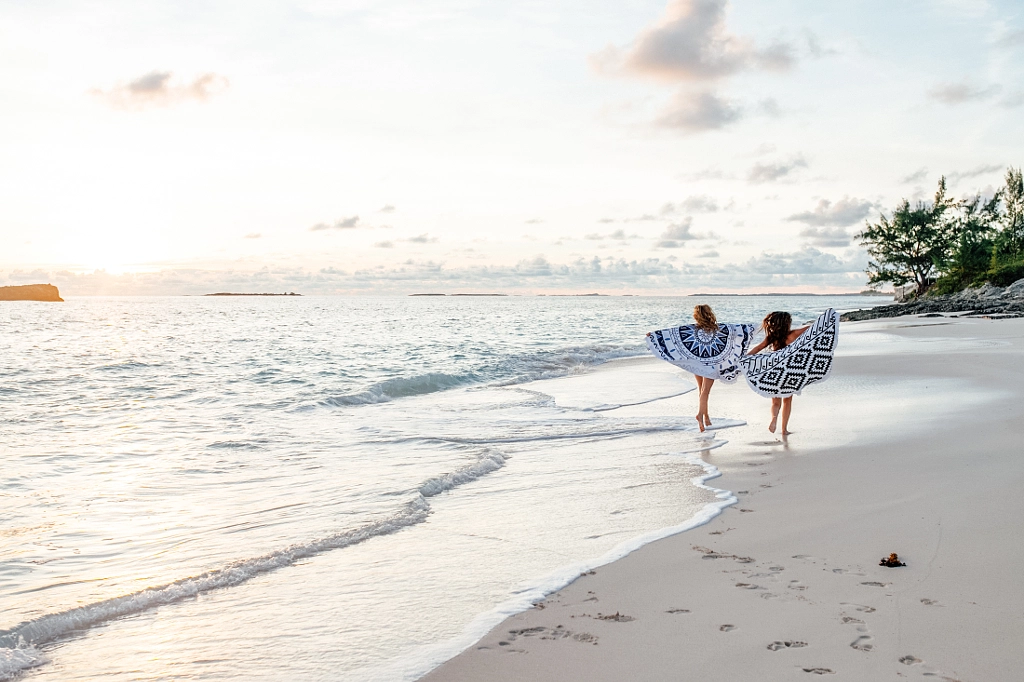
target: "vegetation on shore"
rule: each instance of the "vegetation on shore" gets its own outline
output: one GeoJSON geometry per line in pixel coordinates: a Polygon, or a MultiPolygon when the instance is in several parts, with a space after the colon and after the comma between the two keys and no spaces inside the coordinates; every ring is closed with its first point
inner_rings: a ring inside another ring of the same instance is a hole
{"type": "Polygon", "coordinates": [[[871,259],[866,271],[872,288],[888,282],[896,286],[912,284],[916,298],[927,294],[949,294],[986,283],[1004,287],[1024,277],[1024,179],[1020,168],[1008,168],[1004,184],[989,198],[978,192],[959,201],[948,196],[945,177],[941,177],[932,202],[919,201],[913,206],[905,198],[888,216],[881,214],[877,223],[870,223],[856,236],[867,249],[871,259]]]}

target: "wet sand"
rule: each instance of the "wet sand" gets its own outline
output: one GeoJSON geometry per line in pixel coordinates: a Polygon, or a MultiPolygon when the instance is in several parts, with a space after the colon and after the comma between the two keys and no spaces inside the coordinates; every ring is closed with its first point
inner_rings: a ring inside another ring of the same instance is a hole
{"type": "MultiPolygon", "coordinates": [[[[742,384],[716,385],[711,397],[711,417],[745,419],[749,425],[722,432],[730,444],[702,455],[724,473],[709,484],[736,492],[740,501],[708,524],[651,544],[578,580],[529,610],[507,619],[472,647],[423,678],[430,681],[495,680],[727,680],[876,679],[1005,680],[1020,678],[1020,643],[1024,641],[1024,595],[1020,575],[1024,552],[1019,530],[1024,519],[1024,321],[907,317],[842,325],[838,362],[830,379],[795,398],[790,437],[784,440],[766,432],[768,402],[742,384]],[[881,568],[878,561],[896,551],[907,567],[881,568]]],[[[696,393],[623,409],[645,414],[696,414],[696,393]]]]}

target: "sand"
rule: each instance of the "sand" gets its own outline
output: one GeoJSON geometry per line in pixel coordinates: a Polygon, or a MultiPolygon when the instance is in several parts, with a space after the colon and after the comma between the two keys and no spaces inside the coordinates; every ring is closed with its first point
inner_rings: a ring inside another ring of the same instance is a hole
{"type": "MultiPolygon", "coordinates": [[[[472,647],[423,678],[432,682],[474,680],[765,680],[848,679],[1008,680],[1023,679],[1024,593],[1022,586],[1024,489],[1024,320],[900,318],[842,325],[839,357],[832,378],[795,399],[790,437],[784,441],[766,432],[767,403],[741,383],[714,387],[710,415],[748,420],[748,425],[723,434],[731,443],[702,455],[724,473],[710,484],[736,492],[740,501],[706,525],[651,544],[578,580],[528,611],[507,619],[472,647]],[[895,551],[908,566],[885,569],[878,561],[895,551]]],[[[694,415],[696,396],[692,394],[621,410],[694,415]]]]}

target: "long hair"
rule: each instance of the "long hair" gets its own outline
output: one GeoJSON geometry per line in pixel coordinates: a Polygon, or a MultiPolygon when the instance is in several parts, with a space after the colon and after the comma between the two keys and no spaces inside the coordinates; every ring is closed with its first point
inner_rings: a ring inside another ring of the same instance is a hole
{"type": "Polygon", "coordinates": [[[718,332],[718,325],[716,317],[709,305],[701,304],[694,307],[693,316],[699,329],[711,333],[718,332]]]}
{"type": "Polygon", "coordinates": [[[766,337],[766,341],[771,345],[774,350],[780,350],[786,346],[787,339],[791,330],[792,318],[789,312],[776,311],[769,314],[764,318],[762,326],[765,331],[766,337]]]}

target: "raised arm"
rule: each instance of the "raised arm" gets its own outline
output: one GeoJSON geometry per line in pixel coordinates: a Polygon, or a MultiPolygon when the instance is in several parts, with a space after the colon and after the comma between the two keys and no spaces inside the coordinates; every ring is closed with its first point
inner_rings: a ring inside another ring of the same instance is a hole
{"type": "Polygon", "coordinates": [[[765,340],[760,343],[748,351],[748,355],[757,354],[767,346],[768,342],[769,341],[765,340]]]}

